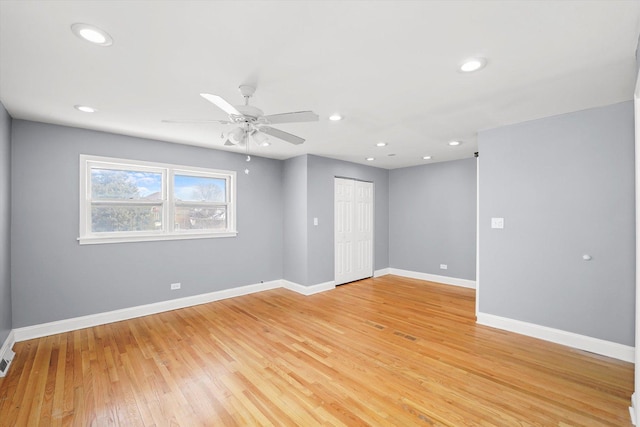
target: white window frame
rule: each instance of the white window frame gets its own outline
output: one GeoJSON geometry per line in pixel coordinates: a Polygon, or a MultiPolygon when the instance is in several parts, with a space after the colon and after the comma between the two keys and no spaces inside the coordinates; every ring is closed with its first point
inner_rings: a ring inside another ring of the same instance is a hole
{"type": "Polygon", "coordinates": [[[230,237],[237,237],[236,222],[236,172],[170,164],[87,155],[80,154],[79,229],[79,244],[95,244],[190,239],[230,237]],[[91,196],[91,172],[94,168],[138,171],[158,173],[162,174],[162,196],[160,200],[152,200],[92,201],[91,196]],[[162,225],[161,230],[114,232],[102,232],[96,233],[91,231],[91,209],[94,204],[133,205],[156,205],[161,207],[162,225]],[[224,179],[226,183],[226,202],[217,203],[189,202],[179,202],[174,199],[174,178],[176,174],[220,179],[224,179]],[[175,228],[175,206],[194,206],[199,204],[206,206],[218,205],[226,207],[227,228],[223,231],[183,229],[175,228]]]}

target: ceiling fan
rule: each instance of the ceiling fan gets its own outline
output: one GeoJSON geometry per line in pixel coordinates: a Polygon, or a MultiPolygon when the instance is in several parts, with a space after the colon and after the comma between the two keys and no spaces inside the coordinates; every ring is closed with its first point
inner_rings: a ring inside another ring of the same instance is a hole
{"type": "Polygon", "coordinates": [[[304,143],[305,139],[269,126],[273,124],[319,121],[319,116],[311,111],[303,111],[277,114],[265,116],[262,110],[249,104],[249,100],[255,92],[255,86],[247,85],[240,85],[239,90],[245,101],[244,105],[233,106],[220,96],[207,93],[199,94],[204,98],[228,114],[228,120],[191,120],[187,121],[169,120],[161,120],[166,123],[217,123],[227,125],[232,124],[239,125],[226,134],[226,140],[224,145],[230,146],[248,143],[249,136],[259,145],[269,145],[267,141],[268,135],[296,145],[304,143]]]}

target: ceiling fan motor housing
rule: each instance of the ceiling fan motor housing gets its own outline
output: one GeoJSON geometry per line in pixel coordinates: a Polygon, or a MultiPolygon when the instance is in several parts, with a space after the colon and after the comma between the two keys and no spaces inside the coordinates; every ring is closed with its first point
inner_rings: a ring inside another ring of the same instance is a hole
{"type": "Polygon", "coordinates": [[[264,115],[263,111],[256,107],[249,105],[240,105],[235,107],[244,117],[240,116],[238,122],[243,122],[248,118],[250,122],[254,122],[258,119],[264,115]]]}

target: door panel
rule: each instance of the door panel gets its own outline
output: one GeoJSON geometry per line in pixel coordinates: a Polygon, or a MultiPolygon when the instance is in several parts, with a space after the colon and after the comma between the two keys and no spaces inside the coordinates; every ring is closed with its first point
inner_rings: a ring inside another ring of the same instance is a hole
{"type": "Polygon", "coordinates": [[[373,184],[349,179],[335,178],[335,281],[336,285],[353,281],[373,276],[373,184]]]}

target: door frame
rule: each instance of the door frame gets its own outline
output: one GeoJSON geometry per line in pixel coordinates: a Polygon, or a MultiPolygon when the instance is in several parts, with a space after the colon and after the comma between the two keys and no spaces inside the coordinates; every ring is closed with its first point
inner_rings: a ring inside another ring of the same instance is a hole
{"type": "Polygon", "coordinates": [[[640,243],[640,73],[638,73],[634,93],[635,142],[635,198],[636,216],[635,220],[636,232],[635,239],[636,249],[636,257],[635,268],[636,272],[635,279],[636,302],[635,309],[635,341],[634,346],[635,350],[634,359],[635,363],[634,384],[634,392],[631,398],[631,403],[630,412],[632,420],[635,426],[640,420],[640,406],[636,400],[637,394],[640,390],[640,351],[637,350],[640,343],[640,243]]]}

